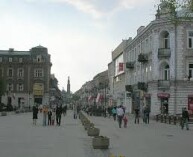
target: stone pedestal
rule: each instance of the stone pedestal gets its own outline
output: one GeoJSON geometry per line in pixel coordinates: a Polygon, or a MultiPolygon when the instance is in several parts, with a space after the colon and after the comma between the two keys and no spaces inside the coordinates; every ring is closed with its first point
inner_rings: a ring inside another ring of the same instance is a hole
{"type": "Polygon", "coordinates": [[[91,127],[90,127],[87,132],[88,136],[99,136],[100,131],[99,128],[91,127]]]}
{"type": "Polygon", "coordinates": [[[110,141],[109,143],[109,138],[101,136],[97,136],[99,137],[94,137],[92,141],[92,144],[94,149],[108,149],[109,145],[110,141]]]}
{"type": "Polygon", "coordinates": [[[7,116],[7,112],[3,111],[2,113],[1,111],[1,116],[7,116]]]}

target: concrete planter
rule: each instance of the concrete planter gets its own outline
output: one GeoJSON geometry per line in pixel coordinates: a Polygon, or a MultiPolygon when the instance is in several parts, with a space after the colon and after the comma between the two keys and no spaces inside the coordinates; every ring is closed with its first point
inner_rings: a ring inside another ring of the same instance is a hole
{"type": "Polygon", "coordinates": [[[7,116],[7,112],[3,111],[2,113],[1,111],[1,116],[7,116]]]}
{"type": "Polygon", "coordinates": [[[101,136],[97,136],[99,137],[94,137],[92,141],[93,148],[96,149],[108,149],[109,147],[109,142],[110,144],[109,139],[109,138],[101,136]]]}
{"type": "Polygon", "coordinates": [[[90,127],[87,132],[88,136],[99,136],[100,131],[99,128],[91,127],[90,127]]]}
{"type": "Polygon", "coordinates": [[[84,125],[85,130],[87,130],[91,127],[94,127],[94,124],[92,123],[88,123],[84,125]]]}
{"type": "Polygon", "coordinates": [[[18,114],[21,112],[18,110],[16,110],[15,113],[18,114]]]}

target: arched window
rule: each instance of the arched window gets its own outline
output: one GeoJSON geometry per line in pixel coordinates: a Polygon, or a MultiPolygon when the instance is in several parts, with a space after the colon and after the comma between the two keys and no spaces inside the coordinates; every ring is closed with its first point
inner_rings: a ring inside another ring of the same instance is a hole
{"type": "Polygon", "coordinates": [[[160,35],[160,48],[165,48],[166,49],[170,48],[170,37],[168,32],[167,31],[163,31],[160,35]]]}
{"type": "Polygon", "coordinates": [[[169,33],[167,32],[165,32],[163,40],[164,46],[163,44],[164,48],[169,48],[170,47],[169,44],[169,33]]]}

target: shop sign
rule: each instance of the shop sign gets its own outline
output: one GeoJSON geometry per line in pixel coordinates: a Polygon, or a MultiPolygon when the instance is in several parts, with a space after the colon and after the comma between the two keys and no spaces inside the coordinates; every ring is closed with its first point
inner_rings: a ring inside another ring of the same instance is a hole
{"type": "Polygon", "coordinates": [[[33,86],[33,94],[37,96],[42,96],[44,93],[44,87],[42,83],[35,83],[33,86]]]}
{"type": "Polygon", "coordinates": [[[169,98],[170,96],[170,94],[168,93],[158,93],[157,96],[159,98],[169,98]]]}

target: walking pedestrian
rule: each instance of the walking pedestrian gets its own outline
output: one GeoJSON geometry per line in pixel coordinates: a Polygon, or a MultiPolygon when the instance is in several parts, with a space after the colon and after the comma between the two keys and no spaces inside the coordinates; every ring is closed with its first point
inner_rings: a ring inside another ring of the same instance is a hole
{"type": "Polygon", "coordinates": [[[77,119],[77,105],[75,103],[73,106],[73,115],[74,119],[77,119]]]}
{"type": "Polygon", "coordinates": [[[124,124],[124,128],[126,128],[127,127],[128,119],[126,115],[124,115],[123,120],[124,124]]]}
{"type": "Polygon", "coordinates": [[[135,109],[135,124],[138,123],[139,125],[139,109],[138,105],[135,109]]]}
{"type": "Polygon", "coordinates": [[[148,125],[149,123],[149,118],[150,110],[150,106],[147,105],[145,109],[146,122],[148,125]]]}
{"type": "Polygon", "coordinates": [[[60,126],[61,122],[61,118],[62,110],[62,106],[60,105],[59,107],[57,104],[56,111],[56,121],[58,126],[60,126]]]}
{"type": "Polygon", "coordinates": [[[33,106],[33,124],[36,125],[38,117],[38,107],[37,106],[33,106]]]}
{"type": "Polygon", "coordinates": [[[121,105],[117,108],[117,115],[119,127],[120,129],[122,125],[122,120],[124,115],[124,111],[121,105]]]}
{"type": "Polygon", "coordinates": [[[189,114],[186,108],[183,108],[182,111],[182,116],[181,125],[182,131],[184,127],[184,123],[186,125],[186,129],[189,130],[189,125],[188,124],[189,118],[189,114]]]}
{"type": "Polygon", "coordinates": [[[51,125],[51,121],[52,113],[51,109],[49,109],[48,114],[48,125],[51,125]]]}
{"type": "Polygon", "coordinates": [[[50,125],[54,125],[55,121],[55,115],[56,117],[55,110],[53,109],[51,118],[51,122],[52,124],[50,125]]]}
{"type": "Polygon", "coordinates": [[[116,107],[113,107],[112,112],[113,117],[114,121],[116,121],[117,111],[116,112],[116,107]]]}
{"type": "Polygon", "coordinates": [[[43,126],[46,126],[47,122],[47,121],[48,107],[45,105],[44,105],[42,110],[43,116],[43,126]]]}

